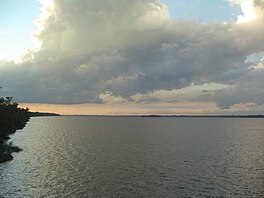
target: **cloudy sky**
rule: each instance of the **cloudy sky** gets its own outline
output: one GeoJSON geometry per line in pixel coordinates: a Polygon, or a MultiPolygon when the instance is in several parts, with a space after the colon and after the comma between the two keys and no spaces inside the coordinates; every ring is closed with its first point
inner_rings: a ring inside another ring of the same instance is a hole
{"type": "Polygon", "coordinates": [[[0,0],[0,84],[3,88],[0,92],[1,96],[14,96],[15,100],[35,111],[48,111],[66,114],[257,114],[264,113],[264,0],[120,0],[10,0],[0,0]]]}

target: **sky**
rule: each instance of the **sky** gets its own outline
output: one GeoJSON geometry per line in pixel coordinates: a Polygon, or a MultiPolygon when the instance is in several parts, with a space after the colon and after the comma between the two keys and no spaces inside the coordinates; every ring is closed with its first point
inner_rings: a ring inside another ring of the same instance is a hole
{"type": "Polygon", "coordinates": [[[264,0],[144,0],[140,1],[134,0],[32,0],[0,0],[0,74],[1,96],[12,96],[24,107],[28,107],[33,111],[46,111],[64,114],[198,114],[264,114],[264,0]]]}

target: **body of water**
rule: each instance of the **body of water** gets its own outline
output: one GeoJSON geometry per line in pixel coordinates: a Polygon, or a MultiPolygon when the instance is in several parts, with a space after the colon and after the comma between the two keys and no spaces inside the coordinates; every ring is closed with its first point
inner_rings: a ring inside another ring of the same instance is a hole
{"type": "Polygon", "coordinates": [[[45,117],[31,118],[27,125],[22,132],[18,132],[12,136],[12,142],[24,150],[14,154],[14,160],[0,164],[0,196],[5,198],[14,197],[150,197],[264,197],[264,119],[230,118],[151,118],[129,117],[99,117],[77,116],[62,116],[60,117],[45,117]]]}

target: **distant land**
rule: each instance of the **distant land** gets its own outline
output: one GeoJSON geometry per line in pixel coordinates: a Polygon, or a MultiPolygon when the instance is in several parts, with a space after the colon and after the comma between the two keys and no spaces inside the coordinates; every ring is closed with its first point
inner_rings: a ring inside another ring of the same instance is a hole
{"type": "Polygon", "coordinates": [[[143,115],[140,117],[187,117],[185,118],[190,117],[211,118],[264,118],[264,115],[143,115]]]}
{"type": "MultiPolygon", "coordinates": [[[[77,115],[79,114],[76,114],[72,115],[62,115],[65,116],[81,116],[98,117],[158,117],[156,118],[163,117],[173,117],[193,118],[264,118],[264,115],[260,114],[261,115],[161,115],[157,114],[149,115],[113,115],[92,115],[86,114],[88,115],[83,114],[77,115]]],[[[60,116],[60,114],[53,114],[56,116],[60,116]]],[[[38,116],[42,116],[40,115],[35,115],[38,116]]],[[[49,116],[48,114],[47,116],[49,116]]]]}
{"type": "Polygon", "coordinates": [[[62,116],[59,114],[54,113],[42,112],[28,112],[28,113],[30,117],[34,117],[49,116],[62,116]]]}

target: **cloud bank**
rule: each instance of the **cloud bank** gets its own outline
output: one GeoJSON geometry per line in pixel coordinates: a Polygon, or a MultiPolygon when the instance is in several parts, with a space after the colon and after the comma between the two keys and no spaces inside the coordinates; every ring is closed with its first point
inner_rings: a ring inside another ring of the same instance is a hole
{"type": "MultiPolygon", "coordinates": [[[[227,109],[236,104],[256,105],[264,105],[264,74],[263,61],[247,60],[250,55],[264,52],[264,0],[258,0],[252,1],[251,10],[254,14],[249,16],[249,11],[242,8],[244,16],[238,16],[238,23],[222,23],[204,24],[199,22],[184,20],[171,19],[167,6],[156,0],[110,0],[78,0],[74,1],[62,0],[55,0],[43,5],[43,13],[36,22],[40,28],[35,36],[40,44],[39,49],[29,51],[22,59],[20,63],[0,61],[0,85],[5,88],[1,91],[6,95],[14,95],[20,102],[29,103],[68,104],[93,103],[130,103],[175,102],[179,101],[192,102],[212,102],[217,104],[219,108],[227,109]],[[192,90],[189,94],[188,89],[192,90]]],[[[232,2],[245,6],[245,0],[232,2]]]]}

